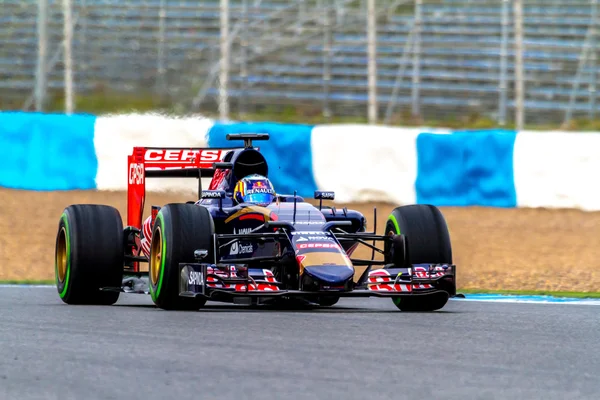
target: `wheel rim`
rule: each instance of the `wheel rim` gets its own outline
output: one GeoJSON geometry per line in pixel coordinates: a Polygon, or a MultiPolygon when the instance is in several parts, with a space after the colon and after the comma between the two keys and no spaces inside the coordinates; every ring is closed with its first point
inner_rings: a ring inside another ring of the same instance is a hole
{"type": "Polygon", "coordinates": [[[55,260],[59,282],[63,282],[65,279],[67,268],[67,256],[66,235],[66,231],[64,227],[59,231],[55,260]]]}
{"type": "MultiPolygon", "coordinates": [[[[390,253],[392,249],[392,246],[386,241],[384,245],[384,253],[385,251],[384,258],[384,262],[386,263],[390,263],[391,261],[390,253]]],[[[390,237],[394,235],[396,233],[386,227],[387,232],[385,235],[390,237]]]]}
{"type": "Polygon", "coordinates": [[[162,235],[159,227],[154,234],[152,240],[151,253],[150,274],[150,278],[153,285],[156,285],[158,281],[158,278],[162,262],[162,235]]]}

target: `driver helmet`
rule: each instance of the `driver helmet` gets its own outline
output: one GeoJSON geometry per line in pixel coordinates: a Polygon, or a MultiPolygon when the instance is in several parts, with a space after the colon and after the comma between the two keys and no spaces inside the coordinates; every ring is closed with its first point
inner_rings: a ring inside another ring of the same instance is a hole
{"type": "Polygon", "coordinates": [[[243,178],[236,183],[233,194],[234,200],[239,203],[249,203],[257,205],[264,206],[271,204],[276,197],[276,193],[272,184],[266,177],[256,174],[252,174],[243,178]]]}

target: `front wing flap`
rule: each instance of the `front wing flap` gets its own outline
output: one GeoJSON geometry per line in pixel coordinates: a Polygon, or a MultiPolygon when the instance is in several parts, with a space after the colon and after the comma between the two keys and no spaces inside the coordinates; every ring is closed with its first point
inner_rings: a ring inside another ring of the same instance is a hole
{"type": "Polygon", "coordinates": [[[456,266],[449,264],[416,264],[409,268],[382,268],[369,271],[366,283],[360,287],[366,287],[368,290],[375,291],[416,293],[427,292],[433,289],[442,288],[452,296],[456,294],[456,266]]]}
{"type": "Polygon", "coordinates": [[[180,288],[179,295],[185,297],[204,297],[211,300],[231,300],[235,297],[287,297],[316,298],[325,294],[343,297],[408,297],[429,295],[437,293],[445,293],[449,296],[455,296],[455,265],[422,265],[411,268],[387,269],[381,269],[370,272],[368,282],[350,291],[333,290],[319,291],[286,290],[280,288],[281,283],[277,281],[271,270],[265,269],[255,269],[232,265],[220,265],[201,263],[181,263],[180,268],[180,288]]]}

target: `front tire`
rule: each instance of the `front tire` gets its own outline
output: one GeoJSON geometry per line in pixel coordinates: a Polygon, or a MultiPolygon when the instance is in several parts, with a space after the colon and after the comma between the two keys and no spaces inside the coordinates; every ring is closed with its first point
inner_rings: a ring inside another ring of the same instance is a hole
{"type": "Polygon", "coordinates": [[[60,218],[55,247],[55,279],[59,296],[65,304],[111,305],[117,302],[120,293],[115,291],[100,291],[104,287],[120,288],[122,283],[124,258],[123,229],[122,219],[117,209],[103,205],[71,205],[65,209],[60,218]]]}
{"type": "Polygon", "coordinates": [[[206,299],[200,298],[189,298],[179,296],[180,263],[195,262],[194,251],[198,249],[208,250],[207,262],[211,263],[214,259],[213,237],[214,229],[214,223],[212,217],[206,208],[191,204],[168,204],[161,208],[157,215],[152,231],[152,238],[150,254],[149,286],[151,297],[155,305],[166,310],[198,310],[206,303],[206,299]]]}
{"type": "Polygon", "coordinates": [[[320,296],[318,300],[318,304],[323,307],[330,307],[338,303],[341,297],[337,296],[320,296]]]}
{"type": "MultiPolygon", "coordinates": [[[[453,264],[453,257],[449,231],[444,217],[439,209],[432,205],[409,205],[395,208],[387,219],[385,230],[385,234],[403,235],[407,238],[409,255],[411,264],[453,264]]],[[[402,311],[433,311],[443,308],[447,302],[449,296],[443,293],[438,293],[427,296],[423,296],[393,299],[394,304],[402,311]]],[[[455,287],[448,288],[450,296],[455,293],[455,287]]]]}

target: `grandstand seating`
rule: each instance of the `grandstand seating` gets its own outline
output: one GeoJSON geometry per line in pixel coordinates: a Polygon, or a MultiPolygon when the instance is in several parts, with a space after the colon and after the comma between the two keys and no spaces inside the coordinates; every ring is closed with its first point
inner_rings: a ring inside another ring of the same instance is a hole
{"type": "MultiPolygon", "coordinates": [[[[499,103],[502,51],[502,0],[424,0],[422,10],[421,47],[419,93],[423,113],[476,112],[497,119],[499,103]]],[[[240,35],[232,42],[231,99],[247,98],[258,104],[294,104],[298,102],[320,104],[325,97],[324,70],[327,57],[323,30],[324,13],[296,1],[264,0],[255,8],[253,0],[248,0],[248,75],[246,79],[240,75],[240,35]]],[[[86,0],[74,0],[74,17],[78,19],[74,41],[75,79],[77,90],[82,93],[99,85],[117,90],[140,91],[155,87],[158,74],[160,0],[86,0]]],[[[595,102],[595,79],[599,67],[590,63],[582,68],[581,85],[573,92],[572,87],[592,18],[591,0],[533,0],[525,2],[524,12],[526,108],[536,111],[527,115],[528,121],[561,118],[568,106],[570,95],[575,94],[575,110],[585,114],[595,102]]],[[[165,73],[163,77],[175,100],[189,105],[208,77],[219,56],[219,0],[168,2],[165,15],[164,56],[165,73]]],[[[331,0],[340,7],[331,11],[331,48],[329,54],[331,78],[327,83],[329,103],[338,115],[360,108],[366,115],[367,87],[367,48],[364,10],[350,7],[350,1],[331,0]]],[[[31,93],[36,65],[36,6],[19,0],[4,0],[0,14],[0,93],[21,98],[31,93]]],[[[383,112],[390,100],[414,20],[413,10],[389,12],[383,7],[378,19],[377,65],[379,105],[383,112]]],[[[59,89],[63,86],[61,56],[57,54],[62,38],[61,2],[50,0],[49,59],[57,58],[49,73],[49,87],[59,89]]],[[[413,58],[409,52],[399,86],[397,105],[405,109],[411,105],[413,58]]],[[[509,24],[509,43],[506,65],[509,115],[513,104],[514,44],[513,29],[509,24]]],[[[230,0],[232,30],[243,20],[241,0],[230,0]]],[[[217,79],[209,85],[208,95],[217,95],[217,79]]]]}

